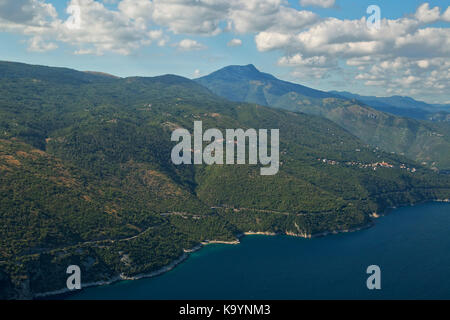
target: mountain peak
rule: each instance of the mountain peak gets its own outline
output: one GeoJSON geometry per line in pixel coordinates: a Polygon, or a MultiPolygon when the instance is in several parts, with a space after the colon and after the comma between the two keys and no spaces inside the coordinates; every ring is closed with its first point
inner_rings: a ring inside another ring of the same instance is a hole
{"type": "Polygon", "coordinates": [[[269,74],[261,72],[252,64],[246,65],[233,65],[227,66],[214,72],[207,76],[198,79],[200,80],[207,77],[210,78],[220,79],[229,81],[246,80],[273,80],[276,78],[269,74]]]}
{"type": "Polygon", "coordinates": [[[243,66],[243,68],[253,71],[260,72],[253,64],[250,64],[243,66]]]}
{"type": "Polygon", "coordinates": [[[253,74],[254,75],[258,75],[262,73],[252,64],[247,64],[249,65],[231,65],[223,68],[217,71],[219,72],[223,71],[249,75],[253,74]]]}
{"type": "Polygon", "coordinates": [[[233,101],[256,103],[262,105],[269,105],[269,100],[276,96],[279,97],[293,92],[297,94],[311,98],[324,98],[337,97],[335,95],[310,88],[297,84],[281,80],[270,74],[259,71],[252,63],[247,65],[230,65],[201,78],[194,80],[211,90],[215,94],[226,98],[233,101]]]}

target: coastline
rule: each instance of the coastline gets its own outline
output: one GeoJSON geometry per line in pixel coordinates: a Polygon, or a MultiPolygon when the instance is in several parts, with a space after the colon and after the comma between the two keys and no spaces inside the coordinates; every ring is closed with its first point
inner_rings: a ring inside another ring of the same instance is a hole
{"type": "MultiPolygon", "coordinates": [[[[236,240],[231,241],[211,240],[203,241],[199,244],[189,249],[183,249],[183,254],[169,264],[155,271],[145,274],[140,274],[133,276],[126,276],[121,274],[110,279],[94,282],[84,283],[80,284],[82,288],[86,288],[113,284],[120,281],[129,280],[136,280],[154,277],[161,275],[173,269],[186,260],[187,260],[190,254],[198,251],[207,245],[213,244],[240,245],[240,239],[246,236],[253,235],[276,236],[280,236],[284,235],[289,236],[307,239],[326,236],[328,235],[358,231],[360,230],[369,228],[375,224],[371,223],[367,224],[367,225],[355,228],[336,231],[329,231],[310,235],[308,234],[297,234],[286,231],[285,233],[281,233],[256,231],[250,231],[238,234],[236,240]]],[[[70,290],[65,288],[57,290],[41,293],[33,294],[33,299],[72,293],[77,291],[70,290]]]]}
{"type": "Polygon", "coordinates": [[[329,235],[334,235],[342,233],[354,232],[366,229],[372,227],[374,224],[373,220],[365,225],[348,229],[336,230],[330,231],[326,231],[312,234],[304,233],[296,233],[288,231],[282,232],[259,232],[249,231],[238,235],[242,237],[248,235],[255,235],[276,236],[282,236],[282,235],[301,238],[307,239],[311,239],[315,238],[322,237],[329,235]]]}
{"type": "MultiPolygon", "coordinates": [[[[198,245],[192,248],[188,249],[183,249],[183,254],[177,258],[169,264],[159,269],[149,273],[140,274],[133,276],[128,276],[121,274],[110,279],[93,282],[86,283],[82,283],[81,286],[83,288],[98,286],[109,285],[120,281],[129,280],[139,280],[139,279],[155,277],[165,273],[171,270],[183,262],[189,257],[189,253],[195,252],[201,249],[203,246],[211,244],[234,244],[232,245],[240,244],[240,241],[238,239],[233,241],[227,241],[213,240],[203,241],[198,245]]],[[[33,299],[38,298],[43,298],[51,296],[66,294],[76,292],[76,291],[65,288],[57,290],[40,293],[33,294],[33,299]]]]}
{"type": "MultiPolygon", "coordinates": [[[[125,280],[139,280],[139,279],[155,277],[163,274],[171,270],[189,258],[190,254],[200,250],[202,248],[207,245],[214,244],[219,244],[236,245],[240,244],[240,239],[246,236],[251,235],[278,236],[282,236],[282,235],[307,239],[310,239],[343,233],[355,232],[370,228],[375,225],[375,221],[373,220],[365,225],[348,229],[328,231],[313,234],[301,233],[296,233],[287,231],[283,232],[255,231],[248,231],[236,235],[236,239],[232,241],[212,240],[206,240],[201,242],[197,245],[189,249],[183,249],[183,254],[167,265],[155,271],[145,274],[140,274],[133,276],[126,276],[121,274],[110,279],[82,284],[82,288],[86,288],[90,287],[108,285],[125,280]]],[[[66,288],[65,288],[57,290],[41,293],[32,294],[32,299],[40,298],[77,292],[66,288]]],[[[403,207],[411,206],[411,205],[407,205],[403,206],[386,208],[383,213],[379,214],[375,212],[369,215],[373,219],[377,219],[387,215],[393,210],[403,207]]],[[[450,199],[440,199],[428,201],[420,202],[412,205],[413,206],[433,202],[439,202],[450,203],[450,199]]]]}
{"type": "MultiPolygon", "coordinates": [[[[110,279],[101,281],[86,283],[82,283],[80,287],[85,288],[96,286],[109,285],[120,281],[127,280],[136,280],[153,277],[160,275],[171,270],[184,261],[188,258],[188,254],[184,253],[182,255],[173,261],[169,264],[157,270],[147,274],[141,274],[129,277],[121,274],[110,279]]],[[[69,293],[76,292],[76,291],[65,288],[57,290],[41,293],[34,294],[32,298],[42,298],[50,296],[65,294],[69,293]]]]}

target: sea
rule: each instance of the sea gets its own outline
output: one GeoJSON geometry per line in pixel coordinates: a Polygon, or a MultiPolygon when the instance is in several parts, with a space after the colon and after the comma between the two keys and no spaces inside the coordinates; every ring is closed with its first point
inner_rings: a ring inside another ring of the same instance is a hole
{"type": "Polygon", "coordinates": [[[371,228],[310,239],[287,236],[266,236],[256,235],[243,237],[239,245],[211,244],[191,254],[187,260],[168,272],[156,277],[130,281],[122,281],[109,285],[87,288],[62,297],[66,299],[253,299],[450,299],[450,203],[433,202],[409,207],[398,208],[379,218],[371,228]],[[379,288],[368,289],[367,283],[372,274],[367,272],[368,266],[378,266],[379,288]]]}

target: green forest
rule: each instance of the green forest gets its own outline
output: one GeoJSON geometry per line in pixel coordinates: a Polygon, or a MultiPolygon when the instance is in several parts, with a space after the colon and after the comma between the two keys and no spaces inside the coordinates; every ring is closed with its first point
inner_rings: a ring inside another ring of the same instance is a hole
{"type": "Polygon", "coordinates": [[[197,82],[176,76],[118,78],[68,69],[0,62],[0,298],[32,298],[41,293],[65,288],[67,266],[74,264],[81,266],[83,283],[109,280],[121,275],[128,277],[158,270],[183,255],[184,251],[208,240],[232,241],[246,231],[261,231],[308,236],[330,231],[346,230],[371,225],[373,213],[382,213],[389,208],[450,197],[450,176],[435,172],[403,156],[386,152],[367,144],[329,120],[317,116],[246,103],[232,102],[217,96],[197,82]],[[260,176],[260,165],[174,165],[171,161],[171,132],[180,126],[192,132],[194,121],[203,120],[203,128],[255,128],[280,128],[280,170],[276,176],[260,176]],[[347,164],[351,162],[369,164],[385,162],[393,167],[364,167],[347,164]],[[412,173],[401,166],[416,169],[412,173]],[[320,160],[331,159],[332,164],[320,160]]]}

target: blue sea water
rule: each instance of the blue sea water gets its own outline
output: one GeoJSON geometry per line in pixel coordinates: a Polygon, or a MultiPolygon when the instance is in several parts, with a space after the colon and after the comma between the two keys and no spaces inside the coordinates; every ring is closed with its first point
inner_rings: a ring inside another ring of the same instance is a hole
{"type": "Polygon", "coordinates": [[[66,298],[71,299],[450,299],[450,203],[428,203],[420,205],[392,210],[388,215],[378,219],[372,228],[350,233],[332,235],[320,238],[306,239],[284,236],[245,236],[239,245],[210,245],[190,255],[189,259],[171,271],[155,278],[119,282],[111,285],[84,289],[66,298]],[[369,276],[366,272],[368,265],[378,265],[381,269],[381,290],[367,290],[366,281],[369,276]]]}

